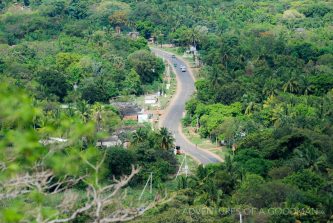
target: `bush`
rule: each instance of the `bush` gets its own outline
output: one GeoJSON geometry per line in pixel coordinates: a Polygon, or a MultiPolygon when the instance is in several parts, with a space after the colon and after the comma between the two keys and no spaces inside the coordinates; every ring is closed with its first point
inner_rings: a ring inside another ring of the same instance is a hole
{"type": "Polygon", "coordinates": [[[82,94],[82,98],[92,104],[96,102],[107,102],[113,97],[117,95],[118,95],[117,89],[114,82],[110,81],[105,78],[101,77],[95,77],[93,78],[88,78],[84,80],[83,81],[80,87],[80,90],[82,94]]]}
{"type": "Polygon", "coordinates": [[[106,150],[107,154],[106,159],[106,167],[107,165],[109,171],[108,175],[111,179],[112,176],[119,177],[123,175],[127,175],[131,173],[131,165],[135,165],[136,161],[136,158],[134,152],[123,148],[114,147],[116,148],[110,148],[106,150]]]}

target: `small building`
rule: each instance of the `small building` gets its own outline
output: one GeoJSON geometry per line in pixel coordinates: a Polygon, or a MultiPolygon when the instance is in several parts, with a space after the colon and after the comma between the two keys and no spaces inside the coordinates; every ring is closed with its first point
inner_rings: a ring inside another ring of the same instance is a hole
{"type": "Polygon", "coordinates": [[[295,32],[301,33],[305,33],[306,31],[306,29],[304,28],[297,28],[296,27],[295,32]]]}
{"type": "Polygon", "coordinates": [[[96,145],[96,146],[105,147],[110,148],[108,147],[121,146],[123,143],[122,142],[117,135],[114,135],[110,137],[105,139],[99,140],[96,145]]]}
{"type": "Polygon", "coordinates": [[[149,114],[143,113],[144,114],[139,114],[138,117],[138,123],[142,123],[149,122],[149,114]]]}
{"type": "Polygon", "coordinates": [[[116,107],[123,116],[128,115],[138,114],[142,110],[137,104],[130,102],[115,102],[111,104],[116,107]]]}
{"type": "Polygon", "coordinates": [[[306,29],[304,28],[296,28],[295,31],[296,36],[300,38],[305,38],[307,35],[306,29]]]}
{"type": "Polygon", "coordinates": [[[47,139],[39,140],[39,144],[40,143],[45,146],[47,145],[56,144],[62,144],[68,142],[68,140],[63,138],[51,137],[50,137],[47,139]]]}
{"type": "Polygon", "coordinates": [[[190,46],[190,53],[196,54],[197,50],[195,46],[190,46]]]}
{"type": "Polygon", "coordinates": [[[131,39],[137,39],[139,37],[140,33],[138,32],[129,32],[128,35],[131,39]]]}
{"type": "Polygon", "coordinates": [[[156,95],[146,95],[145,98],[145,104],[151,104],[149,105],[153,104],[156,104],[158,101],[158,96],[156,95]]]}
{"type": "Polygon", "coordinates": [[[138,121],[138,115],[141,111],[142,109],[138,107],[138,105],[134,103],[128,102],[114,102],[110,104],[112,105],[118,109],[118,110],[122,116],[124,120],[129,120],[138,121]]]}
{"type": "Polygon", "coordinates": [[[121,32],[121,27],[120,26],[116,26],[115,28],[116,34],[120,34],[121,32]]]}
{"type": "Polygon", "coordinates": [[[148,43],[153,44],[155,44],[155,39],[156,38],[152,37],[148,39],[148,43]]]}
{"type": "Polygon", "coordinates": [[[132,121],[138,121],[138,115],[125,115],[123,118],[123,120],[132,121]]]}

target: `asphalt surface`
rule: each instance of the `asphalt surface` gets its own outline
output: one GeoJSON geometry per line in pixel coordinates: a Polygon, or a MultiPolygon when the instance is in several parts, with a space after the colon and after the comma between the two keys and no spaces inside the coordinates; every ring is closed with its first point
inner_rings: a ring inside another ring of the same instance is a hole
{"type": "Polygon", "coordinates": [[[217,156],[201,149],[187,140],[181,132],[181,120],[185,112],[185,103],[189,100],[191,96],[195,91],[194,81],[193,76],[190,69],[180,57],[172,58],[172,54],[161,50],[160,49],[152,48],[152,51],[158,56],[167,60],[172,64],[178,64],[174,69],[177,76],[177,83],[178,85],[176,94],[173,99],[169,106],[166,110],[162,117],[160,125],[165,127],[169,129],[174,135],[176,141],[176,145],[180,146],[183,151],[203,164],[222,162],[217,157],[217,156]],[[180,68],[181,64],[186,67],[186,72],[182,72],[180,68]]]}

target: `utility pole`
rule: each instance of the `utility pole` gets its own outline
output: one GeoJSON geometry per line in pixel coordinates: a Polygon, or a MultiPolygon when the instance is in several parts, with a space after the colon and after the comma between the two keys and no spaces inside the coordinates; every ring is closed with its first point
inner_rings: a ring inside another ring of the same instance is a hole
{"type": "Polygon", "coordinates": [[[151,171],[150,178],[150,194],[152,194],[152,183],[153,178],[152,174],[153,174],[151,171]]]}
{"type": "Polygon", "coordinates": [[[182,161],[176,176],[176,180],[177,178],[181,172],[183,166],[184,164],[184,168],[185,172],[187,178],[188,175],[188,171],[189,169],[188,167],[186,154],[185,153],[184,158],[182,161]]]}
{"type": "Polygon", "coordinates": [[[151,172],[149,177],[141,193],[139,197],[139,201],[140,201],[146,189],[146,186],[147,188],[149,181],[150,183],[150,193],[152,193],[152,172],[151,172]]]}
{"type": "Polygon", "coordinates": [[[185,172],[187,178],[188,175],[188,170],[189,168],[187,163],[186,154],[185,155],[185,159],[184,157],[185,161],[185,172]]]}

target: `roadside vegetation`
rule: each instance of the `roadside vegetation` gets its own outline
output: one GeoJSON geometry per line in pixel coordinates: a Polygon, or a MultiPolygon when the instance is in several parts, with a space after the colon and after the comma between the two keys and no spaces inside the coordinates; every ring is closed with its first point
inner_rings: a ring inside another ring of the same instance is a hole
{"type": "Polygon", "coordinates": [[[239,218],[238,213],[228,213],[218,220],[213,218],[219,215],[215,213],[208,215],[199,211],[191,214],[181,212],[188,207],[202,209],[201,205],[211,208],[257,208],[261,209],[278,208],[301,210],[283,215],[269,213],[245,215],[243,221],[268,222],[312,222],[329,221],[332,217],[332,171],[333,167],[332,126],[332,92],[333,46],[331,30],[333,9],[328,1],[300,1],[291,0],[283,2],[267,1],[165,1],[159,5],[151,1],[139,4],[138,9],[152,4],[149,15],[135,11],[154,30],[163,32],[163,40],[173,44],[178,47],[177,53],[182,54],[187,50],[189,45],[195,46],[199,53],[199,58],[204,65],[200,70],[196,83],[197,93],[187,104],[187,114],[182,123],[191,128],[197,128],[201,137],[226,145],[229,149],[230,158],[226,157],[225,163],[214,167],[207,167],[207,181],[198,179],[188,184],[184,193],[189,200],[183,199],[176,216],[169,214],[176,211],[171,205],[166,212],[160,211],[161,221],[188,222],[237,222],[239,218]],[[206,195],[204,201],[199,201],[195,198],[206,195]],[[200,191],[196,183],[207,188],[200,191]],[[317,210],[317,212],[304,213],[304,210],[317,210]]]}

